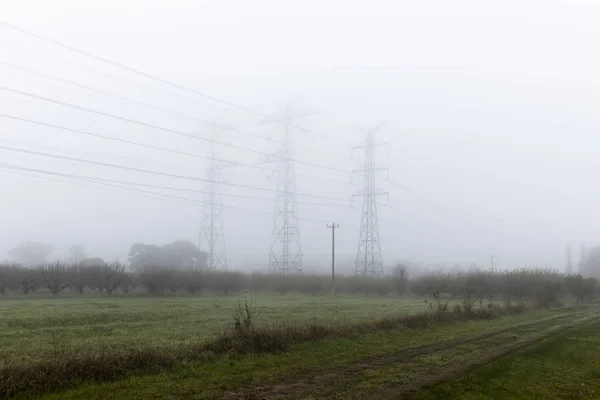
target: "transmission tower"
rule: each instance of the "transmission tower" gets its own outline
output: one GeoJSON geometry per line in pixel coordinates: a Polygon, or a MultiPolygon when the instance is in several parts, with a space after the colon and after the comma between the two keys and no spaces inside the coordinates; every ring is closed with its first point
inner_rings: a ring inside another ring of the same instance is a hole
{"type": "Polygon", "coordinates": [[[277,152],[266,157],[262,162],[269,163],[275,163],[277,167],[274,172],[274,176],[269,176],[277,181],[275,204],[275,214],[273,226],[273,235],[269,258],[269,273],[286,275],[291,274],[298,274],[303,272],[302,257],[303,259],[300,237],[297,204],[294,154],[294,137],[292,127],[293,120],[301,116],[315,114],[312,112],[294,113],[288,106],[281,117],[266,119],[263,123],[279,123],[283,124],[284,129],[279,148],[277,152]]]}
{"type": "Polygon", "coordinates": [[[572,275],[573,273],[573,267],[572,260],[571,247],[572,246],[568,245],[566,247],[566,274],[568,275],[572,275]]]}
{"type": "Polygon", "coordinates": [[[378,127],[367,131],[364,144],[354,148],[363,149],[364,153],[364,164],[353,172],[358,173],[362,173],[364,177],[364,188],[357,193],[352,197],[359,196],[363,198],[361,224],[357,255],[355,265],[355,274],[362,276],[368,276],[379,277],[383,275],[383,264],[381,252],[378,224],[377,201],[377,196],[389,194],[376,188],[376,176],[377,172],[383,170],[387,171],[387,168],[377,166],[375,162],[375,151],[376,147],[385,146],[388,144],[374,140],[378,127]]]}
{"type": "MultiPolygon", "coordinates": [[[[199,250],[208,252],[208,258],[206,262],[205,268],[211,270],[227,270],[227,263],[224,230],[222,218],[222,199],[221,190],[222,170],[226,165],[216,160],[215,144],[211,142],[210,149],[210,159],[205,171],[206,185],[206,194],[204,195],[203,216],[201,226],[201,231],[199,237],[199,250]]],[[[214,139],[216,131],[213,131],[213,139],[214,139]]]]}
{"type": "Polygon", "coordinates": [[[578,265],[578,271],[576,272],[580,272],[581,271],[581,267],[583,264],[587,256],[587,250],[585,245],[581,245],[580,250],[580,259],[578,265]]]}

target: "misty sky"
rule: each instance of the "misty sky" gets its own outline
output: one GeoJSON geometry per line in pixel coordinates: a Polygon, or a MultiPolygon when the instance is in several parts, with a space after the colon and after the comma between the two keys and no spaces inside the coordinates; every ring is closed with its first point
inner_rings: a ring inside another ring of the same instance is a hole
{"type": "MultiPolygon", "coordinates": [[[[19,0],[0,3],[0,20],[248,109],[253,113],[173,88],[0,26],[0,86],[129,118],[177,131],[226,142],[238,148],[215,145],[217,157],[255,166],[276,149],[284,125],[261,123],[265,116],[281,116],[285,105],[309,114],[293,121],[307,130],[295,130],[296,159],[320,166],[296,163],[300,224],[306,272],[328,267],[331,233],[324,225],[332,219],[343,225],[337,233],[339,262],[354,262],[360,226],[360,202],[349,208],[351,195],[360,189],[361,178],[348,172],[361,165],[361,152],[352,153],[352,144],[361,145],[365,128],[385,122],[377,138],[390,144],[378,150],[377,163],[389,167],[390,183],[380,178],[378,187],[389,192],[389,207],[382,196],[379,222],[384,263],[389,266],[399,260],[448,264],[488,263],[492,252],[499,267],[546,266],[563,269],[565,245],[588,245],[598,244],[600,232],[598,170],[600,83],[600,4],[594,1],[347,1],[113,1],[19,0]],[[192,116],[186,117],[135,104],[42,77],[39,72],[192,116]],[[219,130],[202,121],[231,125],[237,130],[219,130]],[[308,193],[336,200],[306,197],[308,193]]],[[[53,243],[59,254],[75,243],[84,245],[91,255],[124,259],[131,242],[163,243],[179,239],[197,240],[202,214],[202,204],[138,192],[14,169],[18,167],[113,180],[179,187],[182,191],[139,187],[135,188],[200,201],[203,197],[204,183],[27,154],[0,148],[1,222],[0,256],[25,239],[53,243]]],[[[0,145],[174,174],[203,178],[207,160],[88,136],[0,117],[0,145]]],[[[238,166],[224,169],[224,194],[260,198],[223,197],[223,216],[230,269],[266,268],[272,232],[275,193],[239,187],[234,184],[274,189],[276,184],[257,168],[238,166]]],[[[0,90],[0,113],[190,153],[210,155],[209,143],[0,90]]]]}

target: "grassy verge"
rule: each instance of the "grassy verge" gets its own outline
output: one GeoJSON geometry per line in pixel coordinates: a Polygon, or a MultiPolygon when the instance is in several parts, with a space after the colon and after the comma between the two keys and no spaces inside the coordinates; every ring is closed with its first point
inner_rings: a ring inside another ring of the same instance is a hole
{"type": "Polygon", "coordinates": [[[49,399],[161,399],[165,398],[192,399],[218,399],[227,396],[232,399],[246,399],[257,398],[248,389],[293,380],[307,375],[325,376],[345,367],[371,359],[401,352],[411,348],[455,340],[470,335],[479,335],[538,321],[542,322],[564,317],[568,315],[566,311],[536,311],[522,315],[514,315],[494,320],[465,320],[461,323],[451,324],[433,324],[417,329],[380,329],[362,332],[358,335],[326,337],[318,341],[293,344],[283,353],[269,354],[224,355],[211,361],[185,363],[157,375],[136,375],[111,383],[82,382],[78,387],[65,392],[45,395],[49,399]]]}
{"type": "Polygon", "coordinates": [[[435,387],[416,396],[415,399],[479,399],[596,399],[600,398],[600,321],[595,323],[562,332],[527,348],[504,357],[478,368],[461,378],[435,387]]]}

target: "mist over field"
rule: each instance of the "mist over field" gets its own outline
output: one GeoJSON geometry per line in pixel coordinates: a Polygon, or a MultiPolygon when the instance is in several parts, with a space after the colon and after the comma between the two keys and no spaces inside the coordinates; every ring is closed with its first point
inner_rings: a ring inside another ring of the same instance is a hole
{"type": "Polygon", "coordinates": [[[336,235],[339,272],[352,273],[358,248],[362,206],[360,198],[351,198],[363,188],[363,176],[351,172],[362,167],[363,153],[352,147],[363,145],[365,131],[382,123],[375,139],[389,146],[376,148],[375,163],[390,170],[377,172],[376,187],[390,195],[378,197],[378,216],[382,259],[387,272],[399,261],[450,269],[459,263],[465,269],[474,263],[489,268],[492,254],[496,268],[546,267],[565,270],[565,245],[573,246],[573,264],[578,262],[580,245],[596,246],[599,235],[597,174],[599,59],[598,45],[600,8],[594,1],[510,1],[492,4],[473,1],[373,2],[306,2],[254,1],[86,2],[25,0],[1,5],[0,45],[3,55],[0,64],[0,184],[2,188],[0,255],[10,259],[9,251],[24,240],[53,245],[49,259],[66,258],[72,245],[84,246],[87,256],[126,261],[132,243],[164,245],[180,239],[197,243],[202,227],[206,182],[190,178],[206,179],[207,159],[182,153],[210,157],[213,139],[215,158],[239,164],[222,169],[222,221],[229,269],[266,271],[273,235],[277,165],[267,162],[278,154],[286,125],[264,121],[283,117],[287,106],[299,117],[292,120],[299,224],[304,272],[327,272],[330,263],[331,233],[325,224],[340,223],[336,235]],[[14,26],[135,70],[124,69],[19,31],[14,26]],[[139,71],[181,86],[185,91],[143,75],[139,71]],[[114,140],[82,134],[78,131],[111,136],[114,140]]]}
{"type": "Polygon", "coordinates": [[[569,399],[600,398],[600,213],[599,159],[600,137],[600,2],[589,0],[426,1],[256,0],[21,0],[0,2],[0,399],[36,398],[82,400],[217,399],[569,399]]]}

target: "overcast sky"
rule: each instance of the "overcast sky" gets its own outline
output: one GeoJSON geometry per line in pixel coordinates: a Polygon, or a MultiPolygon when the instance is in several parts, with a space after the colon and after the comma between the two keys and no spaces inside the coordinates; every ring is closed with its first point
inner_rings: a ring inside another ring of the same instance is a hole
{"type": "MultiPolygon", "coordinates": [[[[360,227],[360,202],[349,208],[351,195],[360,190],[361,177],[349,173],[360,166],[362,153],[352,150],[352,144],[361,145],[365,128],[384,122],[377,139],[390,145],[377,151],[377,164],[389,167],[390,183],[382,171],[377,186],[390,194],[380,198],[379,223],[384,264],[391,265],[400,260],[448,264],[488,263],[492,253],[499,267],[546,266],[563,269],[565,245],[579,246],[599,244],[600,230],[598,173],[599,169],[600,6],[596,1],[301,1],[126,1],[8,0],[0,3],[2,21],[214,97],[219,102],[165,85],[0,25],[0,113],[192,154],[210,155],[210,143],[173,132],[210,138],[231,144],[214,146],[218,158],[256,166],[278,148],[276,140],[283,136],[283,124],[262,124],[266,116],[280,117],[288,104],[303,116],[295,120],[295,151],[301,239],[307,272],[328,266],[331,242],[324,222],[334,220],[343,225],[337,233],[339,262],[354,262],[360,227]],[[16,90],[162,127],[169,132],[35,99],[6,89],[16,90]],[[127,101],[51,79],[48,75],[124,97],[127,101]],[[222,131],[203,121],[233,126],[234,130],[222,131]],[[152,104],[152,108],[128,100],[152,104]]],[[[111,187],[27,171],[13,167],[203,191],[205,183],[12,151],[10,147],[191,177],[205,178],[206,159],[123,143],[0,117],[0,163],[13,166],[1,170],[0,255],[24,239],[54,243],[58,255],[74,243],[83,244],[91,255],[124,258],[132,242],[165,243],[178,239],[197,240],[202,218],[202,204],[111,187]]],[[[255,167],[239,166],[224,169],[223,218],[230,269],[266,268],[272,235],[274,204],[276,181],[255,167]]],[[[140,189],[200,201],[202,193],[136,187],[140,189]]]]}

